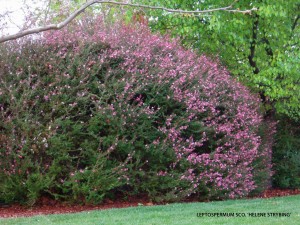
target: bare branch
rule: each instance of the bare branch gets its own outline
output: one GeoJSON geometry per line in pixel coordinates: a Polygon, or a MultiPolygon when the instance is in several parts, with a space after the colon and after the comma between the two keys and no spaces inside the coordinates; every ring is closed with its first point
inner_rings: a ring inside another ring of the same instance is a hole
{"type": "Polygon", "coordinates": [[[48,15],[50,10],[51,4],[51,0],[49,0],[46,10],[45,16],[44,19],[44,24],[45,24],[48,18],[48,15]]]}
{"type": "Polygon", "coordinates": [[[3,14],[0,14],[0,19],[4,18],[10,14],[14,12],[12,11],[7,11],[3,14]]]}
{"type": "Polygon", "coordinates": [[[85,9],[95,4],[105,4],[120,5],[132,7],[142,8],[156,10],[161,10],[172,13],[187,14],[197,14],[214,12],[219,11],[224,11],[234,13],[238,13],[249,14],[253,11],[255,11],[258,9],[254,8],[247,10],[238,10],[232,9],[233,5],[236,1],[230,5],[226,7],[218,8],[203,10],[189,11],[187,10],[173,9],[162,7],[137,4],[118,2],[114,1],[96,0],[90,0],[84,4],[63,21],[60,23],[56,24],[52,24],[44,26],[26,30],[16,33],[16,34],[4,36],[0,38],[0,44],[9,40],[13,40],[19,38],[32,34],[38,33],[50,30],[56,30],[60,29],[64,27],[77,17],[77,16],[85,11],[85,9]]]}

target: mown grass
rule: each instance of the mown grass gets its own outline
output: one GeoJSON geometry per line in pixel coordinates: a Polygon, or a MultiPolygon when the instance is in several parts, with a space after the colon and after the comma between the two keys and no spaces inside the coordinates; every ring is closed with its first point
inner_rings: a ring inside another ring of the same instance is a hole
{"type": "Polygon", "coordinates": [[[283,197],[266,199],[234,200],[223,201],[204,203],[190,203],[172,204],[160,206],[150,206],[146,207],[142,206],[119,209],[114,209],[95,211],[84,212],[71,214],[47,215],[43,215],[25,218],[20,218],[0,219],[0,225],[22,224],[39,225],[50,225],[55,224],[64,225],[68,224],[73,225],[131,225],[165,225],[169,224],[176,225],[183,225],[208,224],[213,225],[222,224],[226,224],[230,225],[235,224],[266,224],[279,225],[283,224],[287,225],[300,224],[300,195],[283,197]],[[197,213],[234,213],[234,217],[229,217],[223,216],[219,217],[197,216],[197,213]],[[269,216],[269,213],[290,213],[290,217],[269,216]],[[266,217],[253,217],[247,213],[265,213],[266,217]],[[244,212],[245,217],[238,217],[238,215],[243,215],[244,212]]]}

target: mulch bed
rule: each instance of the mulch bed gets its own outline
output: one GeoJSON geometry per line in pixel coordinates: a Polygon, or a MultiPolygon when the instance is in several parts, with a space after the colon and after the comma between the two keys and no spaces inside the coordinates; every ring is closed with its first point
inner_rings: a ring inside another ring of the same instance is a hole
{"type": "MultiPolygon", "coordinates": [[[[100,210],[114,208],[121,208],[139,206],[149,206],[154,205],[148,198],[144,197],[131,197],[126,200],[117,200],[115,201],[107,200],[103,203],[98,205],[70,205],[62,203],[57,202],[47,198],[42,198],[35,206],[28,208],[28,207],[17,204],[6,206],[8,205],[0,205],[0,217],[4,218],[15,217],[27,217],[37,215],[56,214],[71,213],[94,210],[100,210]]],[[[283,196],[296,195],[300,195],[300,190],[298,189],[293,190],[287,189],[269,189],[262,194],[253,198],[267,198],[283,196]]],[[[189,201],[193,202],[196,201],[192,199],[189,201]]]]}

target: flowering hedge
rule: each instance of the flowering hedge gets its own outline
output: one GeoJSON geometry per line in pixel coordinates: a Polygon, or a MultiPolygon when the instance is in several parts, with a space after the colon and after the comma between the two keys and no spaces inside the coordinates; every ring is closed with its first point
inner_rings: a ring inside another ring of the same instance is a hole
{"type": "Polygon", "coordinates": [[[100,202],[106,197],[113,198],[116,193],[135,194],[146,193],[156,201],[171,201],[195,194],[202,198],[233,198],[245,196],[258,187],[254,177],[256,165],[268,176],[270,165],[264,165],[269,156],[270,149],[266,146],[261,147],[261,138],[258,134],[262,119],[259,113],[259,99],[229,75],[227,70],[204,55],[200,56],[181,47],[177,40],[153,34],[145,26],[115,24],[107,27],[98,19],[93,23],[78,25],[58,31],[46,33],[42,38],[29,41],[23,40],[17,46],[14,42],[1,46],[0,71],[0,128],[1,132],[0,149],[0,165],[1,171],[0,200],[8,202],[15,201],[25,201],[32,204],[42,195],[49,195],[59,199],[93,202],[100,202]]]}

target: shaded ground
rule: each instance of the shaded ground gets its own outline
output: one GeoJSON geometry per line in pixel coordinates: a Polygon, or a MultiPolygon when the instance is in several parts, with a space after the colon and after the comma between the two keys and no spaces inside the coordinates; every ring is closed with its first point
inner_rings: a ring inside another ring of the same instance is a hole
{"type": "MultiPolygon", "coordinates": [[[[23,206],[17,204],[9,206],[0,206],[0,216],[5,218],[10,217],[26,217],[35,215],[46,214],[52,214],[71,213],[92,210],[106,209],[113,208],[120,208],[145,205],[146,206],[155,205],[145,197],[133,198],[132,197],[125,200],[120,200],[112,201],[108,200],[101,204],[96,206],[88,205],[69,205],[53,201],[46,198],[42,198],[39,203],[35,206],[30,208],[23,206]]],[[[282,196],[295,195],[300,194],[300,189],[294,190],[270,189],[265,192],[256,198],[266,198],[282,196]]]]}

